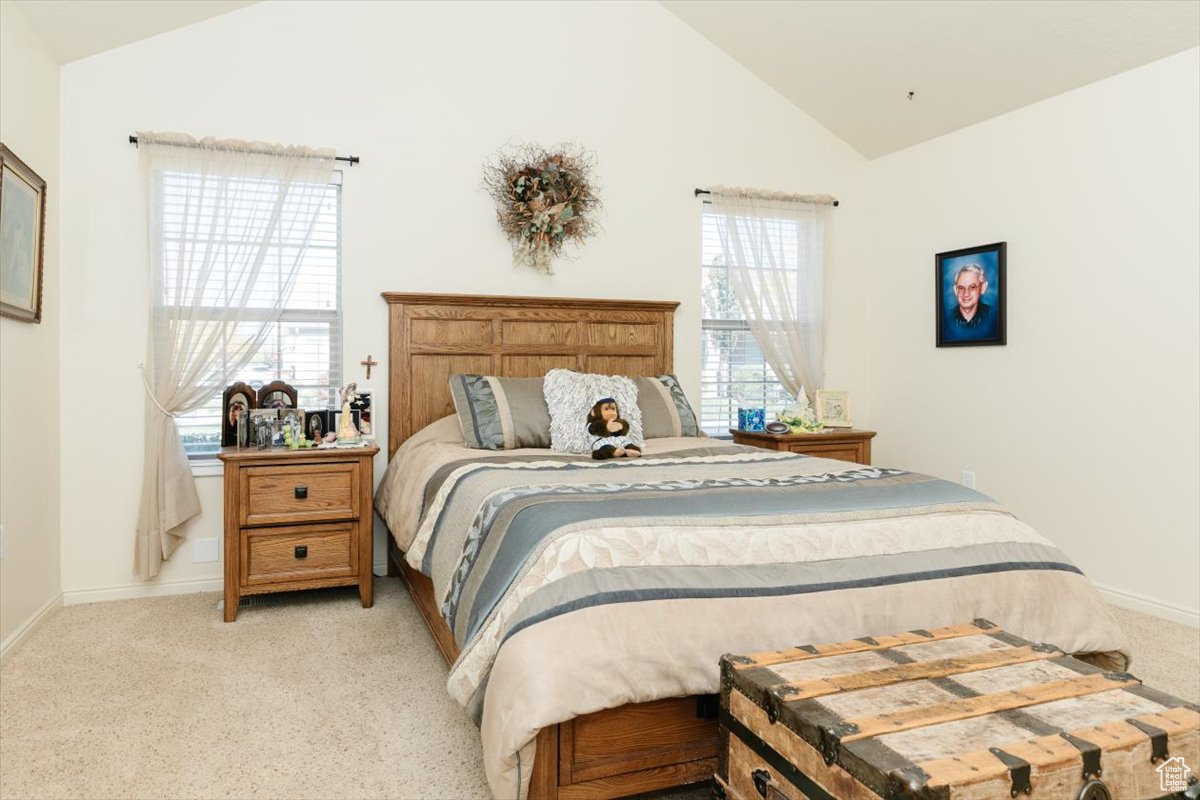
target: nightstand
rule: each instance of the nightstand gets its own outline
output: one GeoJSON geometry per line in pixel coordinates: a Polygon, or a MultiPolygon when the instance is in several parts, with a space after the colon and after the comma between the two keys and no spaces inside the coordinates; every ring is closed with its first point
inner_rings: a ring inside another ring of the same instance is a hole
{"type": "Polygon", "coordinates": [[[871,440],[877,434],[873,431],[852,429],[826,429],[822,432],[801,434],[774,434],[763,432],[751,432],[730,428],[735,443],[773,450],[787,451],[863,464],[871,464],[871,440]]]}
{"type": "Polygon", "coordinates": [[[372,501],[373,485],[373,457],[380,448],[374,445],[356,448],[240,450],[232,447],[223,448],[218,456],[224,463],[224,621],[236,621],[241,596],[339,586],[357,585],[364,609],[373,605],[372,501]]]}

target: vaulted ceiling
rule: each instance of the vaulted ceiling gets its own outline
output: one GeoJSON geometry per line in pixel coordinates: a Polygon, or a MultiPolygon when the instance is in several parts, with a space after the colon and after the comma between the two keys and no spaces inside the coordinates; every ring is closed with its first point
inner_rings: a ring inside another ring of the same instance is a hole
{"type": "Polygon", "coordinates": [[[251,4],[257,0],[16,0],[59,65],[64,64],[136,41],[189,25],[251,4]]]}
{"type": "Polygon", "coordinates": [[[659,0],[672,12],[865,156],[875,158],[1167,56],[1200,45],[1200,2],[1187,0],[807,0],[798,3],[762,0],[659,0]]]}
{"type": "MultiPolygon", "coordinates": [[[[1200,2],[1193,0],[761,0],[659,0],[663,6],[868,158],[875,158],[1167,56],[1200,45],[1200,2]]],[[[60,65],[250,5],[256,0],[16,0],[60,65]]]]}

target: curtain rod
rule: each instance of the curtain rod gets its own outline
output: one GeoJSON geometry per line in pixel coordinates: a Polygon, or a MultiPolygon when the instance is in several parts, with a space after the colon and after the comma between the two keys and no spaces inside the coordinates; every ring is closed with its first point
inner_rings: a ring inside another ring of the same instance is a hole
{"type": "MultiPolygon", "coordinates": [[[[335,156],[334,160],[346,162],[352,165],[360,164],[360,158],[357,156],[335,156]]],[[[136,145],[138,144],[138,137],[134,135],[129,135],[129,143],[136,145]]],[[[188,146],[190,145],[171,145],[174,146],[188,146]]],[[[251,151],[254,152],[264,152],[262,151],[251,151]]]]}
{"type": "MultiPolygon", "coordinates": [[[[694,196],[698,197],[701,195],[708,195],[712,193],[707,189],[695,188],[694,191],[694,196]]],[[[837,207],[841,204],[838,200],[834,199],[831,204],[835,207],[837,207]]],[[[711,201],[706,200],[702,203],[711,204],[711,201]]]]}

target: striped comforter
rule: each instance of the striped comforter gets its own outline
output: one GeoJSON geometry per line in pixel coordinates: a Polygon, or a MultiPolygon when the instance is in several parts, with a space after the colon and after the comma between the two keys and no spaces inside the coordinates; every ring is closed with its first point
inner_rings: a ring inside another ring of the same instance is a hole
{"type": "MultiPolygon", "coordinates": [[[[449,676],[449,691],[481,725],[488,777],[496,797],[524,797],[538,729],[575,716],[631,702],[718,691],[718,656],[989,618],[1027,639],[1054,642],[1069,652],[1101,653],[1120,665],[1127,648],[1122,633],[1091,585],[1060,550],[984,495],[956,484],[909,472],[693,440],[686,450],[663,450],[665,440],[654,440],[643,459],[600,462],[522,450],[479,458],[478,451],[444,450],[421,469],[418,524],[403,541],[409,563],[431,577],[440,609],[462,651],[449,676]]],[[[400,493],[386,485],[377,499],[386,520],[400,493]]]]}

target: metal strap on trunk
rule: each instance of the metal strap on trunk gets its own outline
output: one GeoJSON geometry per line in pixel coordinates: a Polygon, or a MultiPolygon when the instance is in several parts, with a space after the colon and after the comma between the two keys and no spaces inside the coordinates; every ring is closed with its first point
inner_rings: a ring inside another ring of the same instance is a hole
{"type": "Polygon", "coordinates": [[[1169,758],[1168,743],[1168,735],[1166,731],[1150,724],[1131,718],[1125,721],[1149,736],[1151,744],[1151,764],[1157,763],[1160,759],[1164,761],[1169,758]]]}
{"type": "Polygon", "coordinates": [[[762,740],[723,708],[720,714],[719,723],[740,740],[778,774],[811,800],[837,800],[762,740]]]}
{"type": "Polygon", "coordinates": [[[995,747],[988,750],[1003,762],[1008,769],[1012,780],[1012,787],[1010,791],[1010,796],[1015,799],[1020,793],[1028,794],[1032,793],[1031,776],[1031,763],[995,747]]]}
{"type": "Polygon", "coordinates": [[[1082,777],[1085,782],[1090,778],[1098,778],[1102,776],[1101,761],[1102,750],[1098,745],[1065,732],[1061,732],[1060,736],[1080,751],[1083,765],[1082,772],[1082,777]]]}

